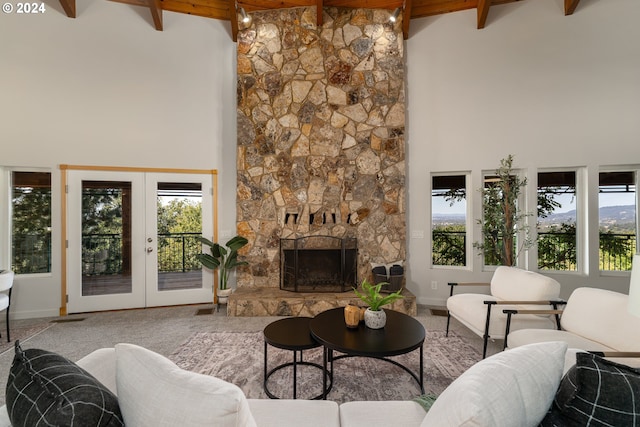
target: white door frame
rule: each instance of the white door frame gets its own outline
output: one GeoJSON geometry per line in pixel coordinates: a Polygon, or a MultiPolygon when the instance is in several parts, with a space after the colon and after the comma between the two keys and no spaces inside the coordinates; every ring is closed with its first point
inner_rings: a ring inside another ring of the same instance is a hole
{"type": "MultiPolygon", "coordinates": [[[[78,252],[81,247],[79,227],[72,227],[73,223],[78,220],[69,209],[70,204],[79,202],[72,198],[77,196],[68,194],[69,184],[69,174],[75,180],[74,185],[78,184],[77,175],[72,171],[96,172],[93,176],[98,180],[113,180],[114,175],[102,174],[106,172],[135,173],[143,177],[143,173],[172,174],[183,174],[183,181],[193,181],[193,174],[206,175],[208,185],[203,187],[203,218],[207,218],[207,214],[211,213],[211,221],[203,221],[203,235],[216,241],[218,236],[217,209],[217,170],[169,169],[70,165],[60,164],[62,189],[62,253],[61,298],[60,315],[63,316],[75,309],[74,303],[68,304],[72,300],[78,300],[81,286],[72,291],[69,282],[73,280],[81,284],[81,277],[72,277],[68,274],[72,271],[69,264],[73,259],[78,260],[78,252]],[[205,202],[205,191],[210,202],[205,202]],[[69,292],[76,292],[72,296],[69,292]]],[[[174,292],[166,293],[167,296],[157,298],[153,295],[150,299],[158,305],[167,305],[203,302],[215,301],[214,275],[207,269],[203,269],[203,289],[199,289],[200,292],[186,292],[189,296],[185,298],[179,297],[174,292]]],[[[145,265],[146,247],[145,235],[149,232],[142,227],[146,219],[146,215],[133,214],[132,219],[138,226],[132,249],[132,268],[136,270],[134,274],[140,274],[139,270],[143,271],[143,276],[147,274],[146,269],[139,267],[145,265]],[[144,258],[138,261],[140,254],[144,258]]],[[[123,302],[114,297],[112,302],[109,297],[104,300],[122,308],[132,308],[140,303],[139,288],[133,291],[135,302],[123,302]]],[[[88,310],[83,307],[81,311],[95,311],[104,310],[100,304],[92,302],[87,305],[94,308],[88,310]]],[[[147,300],[149,297],[146,284],[142,289],[144,299],[142,307],[150,306],[147,300]]],[[[147,197],[139,198],[145,201],[147,197]]],[[[91,298],[87,301],[97,298],[91,298]]]]}

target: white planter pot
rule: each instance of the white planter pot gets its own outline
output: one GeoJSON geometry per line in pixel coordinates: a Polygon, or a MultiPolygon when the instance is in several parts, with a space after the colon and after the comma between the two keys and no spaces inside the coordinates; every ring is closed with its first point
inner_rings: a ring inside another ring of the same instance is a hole
{"type": "Polygon", "coordinates": [[[373,311],[367,308],[364,314],[364,320],[366,326],[372,329],[379,329],[384,327],[386,323],[386,313],[381,309],[377,311],[373,311]]]}
{"type": "Polygon", "coordinates": [[[227,304],[228,300],[228,297],[233,293],[233,289],[232,288],[228,288],[223,290],[218,288],[217,292],[218,300],[218,304],[227,304]]]}

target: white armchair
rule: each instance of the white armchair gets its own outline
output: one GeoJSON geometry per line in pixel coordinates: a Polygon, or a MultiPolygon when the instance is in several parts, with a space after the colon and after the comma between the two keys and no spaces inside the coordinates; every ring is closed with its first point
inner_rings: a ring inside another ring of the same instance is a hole
{"type": "MultiPolygon", "coordinates": [[[[450,289],[450,296],[447,300],[448,317],[447,322],[447,335],[449,330],[451,315],[472,331],[483,338],[483,358],[486,357],[488,338],[505,339],[507,316],[501,309],[518,308],[523,309],[532,307],[554,309],[563,302],[559,299],[560,285],[556,280],[537,273],[513,267],[500,266],[495,271],[490,283],[449,283],[450,289]],[[454,294],[454,289],[461,286],[480,286],[488,286],[491,294],[469,293],[454,294]],[[493,305],[501,305],[500,309],[491,310],[493,305]]],[[[511,330],[527,328],[548,329],[560,328],[559,319],[554,314],[524,314],[514,319],[511,324],[511,330]]]]}
{"type": "Polygon", "coordinates": [[[11,341],[10,340],[9,313],[10,304],[11,300],[11,296],[14,278],[14,272],[9,270],[5,270],[0,272],[0,311],[6,310],[6,320],[7,342],[11,341]]]}

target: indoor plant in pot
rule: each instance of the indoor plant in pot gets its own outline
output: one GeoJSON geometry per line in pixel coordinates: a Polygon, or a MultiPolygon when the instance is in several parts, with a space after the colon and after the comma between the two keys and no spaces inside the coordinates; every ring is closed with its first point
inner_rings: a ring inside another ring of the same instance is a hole
{"type": "Polygon", "coordinates": [[[238,261],[238,250],[245,246],[249,242],[246,238],[237,235],[226,242],[225,246],[213,242],[203,237],[199,237],[200,242],[209,247],[210,253],[202,253],[197,255],[197,259],[203,266],[213,270],[218,269],[219,292],[217,294],[219,298],[218,303],[226,303],[229,296],[233,290],[228,288],[228,279],[230,271],[236,267],[242,265],[248,265],[247,261],[238,261]]]}
{"type": "Polygon", "coordinates": [[[358,291],[355,287],[354,292],[361,300],[365,302],[368,306],[364,314],[365,325],[370,328],[375,329],[379,329],[384,327],[386,323],[386,315],[384,311],[381,307],[391,303],[398,299],[405,298],[401,295],[402,289],[389,294],[381,294],[382,287],[389,284],[386,282],[381,282],[376,284],[372,284],[365,278],[361,284],[362,292],[358,291]]]}

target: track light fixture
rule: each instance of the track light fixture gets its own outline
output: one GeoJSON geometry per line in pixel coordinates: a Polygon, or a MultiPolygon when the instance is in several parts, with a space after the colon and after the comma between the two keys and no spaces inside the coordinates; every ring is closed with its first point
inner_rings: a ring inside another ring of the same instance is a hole
{"type": "Polygon", "coordinates": [[[239,11],[242,19],[241,20],[244,24],[248,24],[251,22],[251,18],[246,12],[243,7],[239,7],[239,11]]]}
{"type": "Polygon", "coordinates": [[[400,9],[402,8],[396,8],[393,12],[389,18],[389,21],[393,23],[396,22],[397,18],[399,17],[402,10],[400,9]]]}

